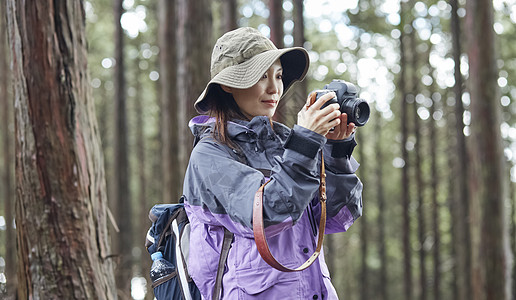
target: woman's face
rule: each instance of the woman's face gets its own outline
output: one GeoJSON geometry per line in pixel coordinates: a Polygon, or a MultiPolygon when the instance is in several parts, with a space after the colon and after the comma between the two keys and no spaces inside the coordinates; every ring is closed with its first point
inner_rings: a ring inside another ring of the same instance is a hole
{"type": "Polygon", "coordinates": [[[270,118],[273,116],[283,93],[283,83],[282,78],[283,70],[279,58],[265,73],[255,85],[246,89],[240,89],[223,86],[222,87],[225,91],[232,94],[237,104],[241,111],[249,120],[256,116],[266,116],[270,118]]]}

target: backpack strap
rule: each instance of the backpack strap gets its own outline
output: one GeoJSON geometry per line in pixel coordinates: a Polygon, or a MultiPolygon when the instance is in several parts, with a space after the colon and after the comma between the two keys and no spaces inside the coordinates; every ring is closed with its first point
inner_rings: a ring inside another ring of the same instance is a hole
{"type": "Polygon", "coordinates": [[[218,265],[216,280],[215,285],[213,290],[212,299],[216,300],[220,299],[220,294],[222,287],[222,279],[225,267],[225,263],[227,262],[227,259],[233,238],[234,234],[224,227],[224,238],[218,265]]]}
{"type": "MultiPolygon", "coordinates": [[[[225,266],[231,246],[233,240],[234,234],[226,228],[224,226],[224,237],[220,255],[218,265],[216,278],[214,287],[212,293],[212,300],[219,300],[221,295],[222,285],[222,279],[224,272],[225,266]]],[[[242,152],[223,144],[220,145],[234,158],[238,161],[244,164],[248,165],[247,160],[242,152]]],[[[208,139],[215,139],[210,136],[206,136],[195,141],[194,146],[203,140],[208,139]]]]}

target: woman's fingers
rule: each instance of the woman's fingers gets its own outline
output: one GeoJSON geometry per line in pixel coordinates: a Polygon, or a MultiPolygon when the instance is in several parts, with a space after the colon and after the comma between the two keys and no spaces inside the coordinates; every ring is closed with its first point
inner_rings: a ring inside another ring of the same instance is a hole
{"type": "Polygon", "coordinates": [[[309,96],[308,101],[308,103],[307,103],[310,109],[315,110],[320,110],[321,107],[328,101],[336,97],[336,94],[334,92],[330,92],[330,93],[325,94],[318,99],[311,105],[310,104],[310,97],[312,96],[309,96]]]}

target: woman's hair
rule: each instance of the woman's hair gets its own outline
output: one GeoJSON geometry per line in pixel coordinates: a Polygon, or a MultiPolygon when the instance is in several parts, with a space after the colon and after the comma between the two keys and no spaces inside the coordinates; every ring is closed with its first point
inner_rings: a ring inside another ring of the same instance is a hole
{"type": "Polygon", "coordinates": [[[232,119],[247,119],[242,113],[239,108],[232,95],[224,91],[219,84],[214,84],[211,88],[212,97],[210,105],[209,113],[211,117],[215,117],[215,123],[213,135],[216,140],[233,148],[235,146],[229,137],[227,130],[227,123],[232,119]]]}

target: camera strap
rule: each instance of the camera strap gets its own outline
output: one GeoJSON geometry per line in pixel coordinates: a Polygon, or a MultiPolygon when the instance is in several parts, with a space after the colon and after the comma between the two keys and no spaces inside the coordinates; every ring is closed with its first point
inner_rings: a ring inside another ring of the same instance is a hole
{"type": "Polygon", "coordinates": [[[272,254],[266,239],[263,218],[263,195],[265,187],[272,179],[270,179],[260,187],[255,194],[253,206],[253,232],[258,251],[262,257],[269,265],[278,270],[285,272],[290,272],[301,271],[309,267],[318,257],[322,248],[326,223],[326,176],[324,162],[323,151],[321,151],[321,165],[320,176],[319,197],[321,208],[321,213],[318,238],[316,249],[315,251],[308,260],[298,267],[293,269],[286,267],[277,261],[272,254]]]}

